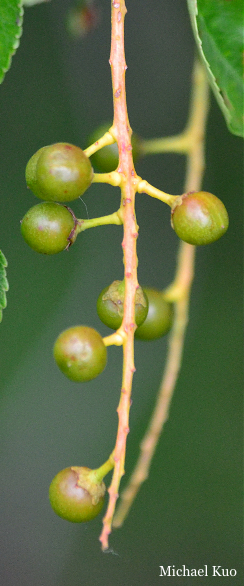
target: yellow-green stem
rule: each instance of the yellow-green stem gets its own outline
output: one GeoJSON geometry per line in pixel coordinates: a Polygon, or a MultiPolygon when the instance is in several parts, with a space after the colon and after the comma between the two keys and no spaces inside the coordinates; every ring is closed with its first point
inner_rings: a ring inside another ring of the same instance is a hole
{"type": "Polygon", "coordinates": [[[171,152],[182,154],[187,154],[189,151],[189,146],[191,143],[191,137],[188,131],[181,134],[175,136],[165,137],[148,140],[142,140],[140,145],[141,149],[142,155],[158,154],[162,153],[171,152]]]}
{"type": "Polygon", "coordinates": [[[106,183],[116,187],[121,185],[121,175],[116,171],[111,171],[113,172],[105,173],[94,173],[93,178],[93,183],[106,183]]]}
{"type": "Polygon", "coordinates": [[[121,327],[120,330],[119,330],[112,334],[103,338],[103,343],[104,341],[105,346],[117,345],[118,346],[122,345],[124,342],[126,337],[125,333],[121,327]]]}
{"type": "Polygon", "coordinates": [[[120,208],[119,210],[109,215],[96,218],[88,219],[84,220],[82,219],[78,219],[75,231],[76,233],[77,234],[86,230],[87,229],[97,227],[99,226],[112,224],[121,225],[123,222],[121,215],[120,208]]]}
{"type": "Polygon", "coordinates": [[[92,480],[94,477],[94,481],[101,482],[102,482],[103,478],[114,468],[114,453],[113,451],[107,461],[98,468],[99,469],[92,470],[90,477],[92,480]]]}
{"type": "Polygon", "coordinates": [[[85,148],[84,152],[88,158],[89,157],[99,150],[105,146],[112,144],[116,141],[112,133],[113,131],[112,127],[111,127],[108,132],[105,133],[101,138],[91,145],[86,149],[85,148]]]}
{"type": "Polygon", "coordinates": [[[138,182],[137,189],[138,193],[146,193],[152,197],[156,198],[162,201],[167,204],[172,208],[177,202],[177,200],[182,196],[176,196],[169,194],[166,193],[158,189],[151,185],[145,180],[141,180],[138,182]]]}

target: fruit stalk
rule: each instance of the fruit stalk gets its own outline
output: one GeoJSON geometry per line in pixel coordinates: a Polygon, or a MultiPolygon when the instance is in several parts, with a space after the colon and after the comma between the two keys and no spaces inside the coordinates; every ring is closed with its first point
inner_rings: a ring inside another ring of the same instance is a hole
{"type": "MultiPolygon", "coordinates": [[[[153,413],[140,447],[140,453],[135,467],[128,484],[121,496],[121,500],[114,516],[113,526],[118,528],[122,525],[143,482],[147,479],[151,463],[158,441],[168,417],[170,406],[181,365],[186,330],[188,321],[191,286],[194,276],[195,247],[182,241],[180,243],[175,278],[171,286],[165,291],[164,298],[170,302],[175,302],[174,321],[172,331],[170,336],[165,368],[153,413]]],[[[203,67],[196,60],[193,71],[193,83],[191,104],[188,123],[185,131],[188,138],[187,169],[185,183],[185,192],[200,190],[205,165],[204,142],[209,103],[209,87],[203,67]]]]}
{"type": "Polygon", "coordinates": [[[124,268],[125,290],[124,313],[123,321],[120,329],[123,335],[123,368],[122,387],[118,410],[118,429],[114,453],[114,470],[111,484],[108,490],[109,494],[109,501],[107,511],[103,521],[103,528],[100,538],[103,550],[108,549],[108,537],[111,531],[111,526],[121,478],[124,473],[124,466],[127,435],[129,431],[129,413],[131,401],[131,392],[133,375],[135,370],[134,362],[135,296],[138,285],[137,276],[137,261],[136,244],[138,233],[138,228],[135,215],[135,196],[137,181],[132,157],[131,132],[127,111],[125,83],[125,72],[127,68],[125,60],[124,47],[124,20],[126,9],[124,0],[112,0],[111,5],[112,22],[110,63],[111,67],[114,110],[113,133],[118,144],[119,156],[119,165],[117,170],[121,175],[121,212],[123,216],[124,232],[122,246],[124,254],[124,268]]]}

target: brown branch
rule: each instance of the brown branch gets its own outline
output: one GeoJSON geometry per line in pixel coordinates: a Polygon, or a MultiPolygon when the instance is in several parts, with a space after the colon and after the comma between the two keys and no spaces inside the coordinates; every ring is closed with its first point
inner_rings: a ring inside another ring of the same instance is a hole
{"type": "MultiPolygon", "coordinates": [[[[163,427],[168,418],[169,409],[177,380],[181,364],[186,329],[188,321],[190,292],[194,273],[195,247],[181,241],[180,245],[175,281],[168,289],[165,296],[168,300],[175,302],[175,314],[173,328],[169,340],[169,344],[165,370],[160,387],[156,403],[149,426],[141,443],[139,457],[127,488],[123,491],[120,502],[113,521],[113,526],[118,527],[122,525],[141,486],[148,476],[151,463],[163,427]]],[[[187,171],[185,185],[185,193],[192,190],[199,191],[204,169],[204,139],[208,109],[208,85],[203,67],[196,61],[193,73],[193,92],[189,120],[185,133],[189,140],[188,148],[187,171]]]]}
{"type": "Polygon", "coordinates": [[[135,173],[132,156],[131,137],[131,130],[128,118],[126,102],[125,77],[126,65],[124,51],[124,20],[126,9],[124,0],[112,0],[112,25],[110,62],[112,78],[114,113],[113,134],[117,140],[119,153],[119,165],[117,170],[121,175],[121,212],[123,216],[124,235],[122,244],[124,255],[125,295],[123,324],[120,329],[124,339],[123,348],[123,371],[121,395],[118,410],[118,430],[114,453],[114,470],[111,484],[108,490],[109,494],[109,501],[107,511],[103,521],[103,528],[100,538],[103,550],[108,549],[108,537],[111,531],[111,526],[121,478],[124,473],[124,466],[127,435],[129,431],[129,415],[133,374],[135,370],[134,363],[134,338],[135,322],[134,307],[136,290],[138,286],[137,275],[137,263],[136,244],[138,233],[138,228],[135,215],[135,194],[137,182],[135,178],[135,173]]]}

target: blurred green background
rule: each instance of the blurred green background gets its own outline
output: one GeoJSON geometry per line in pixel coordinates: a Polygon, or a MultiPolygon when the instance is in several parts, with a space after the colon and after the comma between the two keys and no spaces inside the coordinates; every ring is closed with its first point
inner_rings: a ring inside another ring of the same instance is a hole
{"type": "MultiPolygon", "coordinates": [[[[69,251],[53,257],[42,257],[28,248],[20,235],[19,223],[28,208],[38,202],[25,187],[24,170],[28,159],[39,147],[59,141],[71,142],[84,148],[89,134],[101,123],[112,118],[112,99],[109,60],[110,40],[110,1],[96,0],[101,15],[98,28],[79,41],[71,40],[64,23],[72,0],[55,0],[26,10],[21,44],[0,90],[0,185],[1,233],[0,246],[8,260],[9,294],[0,329],[1,467],[1,550],[0,581],[3,586],[77,586],[85,584],[128,586],[163,584],[191,586],[217,584],[211,576],[212,564],[238,571],[237,577],[225,578],[223,584],[242,585],[241,565],[242,553],[242,325],[242,141],[228,133],[222,116],[213,100],[208,124],[207,161],[204,188],[220,197],[229,210],[230,229],[221,241],[197,251],[197,265],[183,365],[168,421],[154,457],[150,477],[143,486],[123,528],[113,532],[110,538],[111,553],[102,554],[97,539],[101,529],[101,516],[84,526],[69,524],[54,515],[48,501],[48,487],[54,475],[61,469],[71,465],[99,466],[113,449],[117,426],[117,408],[121,378],[121,348],[110,348],[108,366],[99,378],[81,387],[65,379],[53,362],[52,346],[59,332],[69,326],[82,323],[96,327],[104,336],[110,332],[96,317],[95,303],[100,290],[123,275],[120,227],[104,227],[85,232],[69,251]],[[192,568],[209,567],[209,578],[160,578],[160,565],[181,567],[183,563],[192,568]]],[[[177,133],[183,128],[187,115],[194,45],[185,2],[166,0],[132,2],[128,0],[126,22],[127,93],[130,122],[135,132],[146,138],[177,133]]],[[[173,277],[178,240],[170,227],[168,207],[142,194],[137,200],[137,214],[140,230],[138,242],[139,280],[142,285],[165,287],[173,277]]],[[[137,344],[135,354],[136,368],[126,470],[127,479],[138,455],[138,446],[152,409],[165,358],[166,340],[137,344]]],[[[137,165],[137,172],[157,187],[174,194],[183,192],[185,158],[173,155],[143,158],[137,165]]],[[[119,206],[119,190],[105,185],[93,185],[83,197],[90,217],[111,213],[119,206]]],[[[72,207],[78,217],[87,217],[84,203],[79,200],[72,207]]]]}

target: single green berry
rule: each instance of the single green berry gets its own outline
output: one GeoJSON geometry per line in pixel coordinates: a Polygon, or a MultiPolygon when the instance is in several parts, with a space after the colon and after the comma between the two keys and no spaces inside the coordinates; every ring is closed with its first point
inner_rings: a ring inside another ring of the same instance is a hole
{"type": "Polygon", "coordinates": [[[219,239],[228,229],[229,221],[227,210],[221,200],[211,193],[202,191],[200,192],[191,192],[183,195],[179,204],[171,211],[171,220],[172,226],[179,238],[188,243],[194,245],[204,245],[212,243],[219,239]]]}
{"type": "Polygon", "coordinates": [[[62,332],[57,339],[54,346],[54,358],[61,371],[71,380],[75,382],[84,382],[89,381],[95,378],[104,370],[107,360],[107,349],[100,334],[95,329],[85,326],[74,326],[62,332]]]}
{"type": "Polygon", "coordinates": [[[91,184],[93,177],[93,170],[89,159],[86,155],[79,147],[66,143],[57,143],[49,146],[43,147],[34,154],[29,161],[26,168],[26,181],[27,185],[38,198],[50,201],[67,202],[76,199],[84,193],[91,184]]]}
{"type": "Polygon", "coordinates": [[[35,205],[27,212],[21,222],[21,232],[24,239],[31,248],[40,253],[50,255],[60,252],[69,246],[70,242],[69,238],[75,226],[75,220],[70,211],[65,207],[56,203],[47,202],[35,205]]]}
{"type": "Polygon", "coordinates": [[[93,480],[93,471],[88,468],[82,467],[69,467],[59,472],[52,481],[49,490],[49,497],[51,505],[57,515],[66,520],[77,523],[90,521],[99,514],[104,504],[105,484],[102,482],[98,483],[93,480]]]}
{"type": "MultiPolygon", "coordinates": [[[[91,156],[91,160],[94,165],[98,171],[105,172],[110,172],[115,170],[118,166],[119,159],[118,154],[118,147],[116,142],[106,146],[99,150],[91,156]]],[[[105,123],[100,126],[93,132],[89,138],[89,145],[94,143],[102,137],[109,129],[113,124],[105,123]]],[[[132,134],[131,142],[132,146],[132,150],[134,163],[137,161],[141,153],[140,142],[140,138],[136,134],[132,134]]]]}
{"type": "MultiPolygon", "coordinates": [[[[116,330],[121,326],[124,312],[124,307],[125,285],[124,281],[114,281],[110,286],[105,288],[100,294],[97,301],[97,312],[99,317],[103,323],[112,329],[116,330]]],[[[147,297],[141,287],[137,288],[135,302],[135,316],[136,324],[140,325],[145,321],[148,310],[148,302],[147,297]]]]}
{"type": "Polygon", "coordinates": [[[138,339],[148,341],[162,337],[169,331],[172,325],[173,315],[173,309],[172,304],[168,303],[163,297],[162,292],[152,288],[143,288],[143,290],[147,296],[149,305],[147,317],[144,322],[135,332],[135,337],[138,339]]]}

